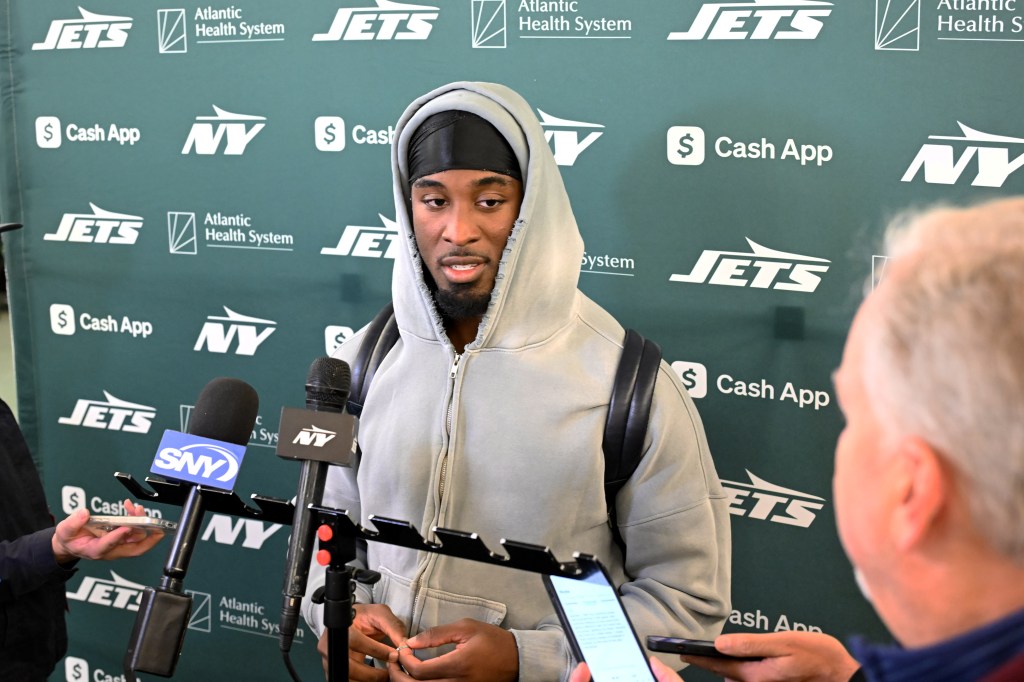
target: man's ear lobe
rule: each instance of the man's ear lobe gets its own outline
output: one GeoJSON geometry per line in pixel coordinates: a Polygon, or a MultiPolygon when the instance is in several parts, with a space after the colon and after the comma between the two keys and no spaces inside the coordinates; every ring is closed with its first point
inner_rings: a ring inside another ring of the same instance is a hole
{"type": "Polygon", "coordinates": [[[897,470],[900,497],[894,514],[892,530],[896,544],[900,549],[910,549],[922,543],[934,529],[947,507],[951,493],[950,473],[946,464],[933,446],[918,436],[906,436],[899,444],[895,456],[900,458],[897,470]]]}

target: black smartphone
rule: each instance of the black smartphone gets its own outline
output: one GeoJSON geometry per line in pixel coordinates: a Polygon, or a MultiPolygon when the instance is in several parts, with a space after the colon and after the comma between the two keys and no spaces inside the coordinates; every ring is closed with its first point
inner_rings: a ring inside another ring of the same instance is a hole
{"type": "Polygon", "coordinates": [[[579,577],[543,576],[545,585],[577,659],[587,662],[594,682],[655,682],[647,657],[619,599],[617,591],[604,568],[596,561],[580,562],[585,569],[579,577]]]}
{"type": "Polygon", "coordinates": [[[647,648],[653,651],[678,654],[700,656],[742,661],[751,661],[762,660],[757,657],[738,657],[725,654],[717,650],[712,641],[687,639],[663,636],[647,636],[647,648]]]}

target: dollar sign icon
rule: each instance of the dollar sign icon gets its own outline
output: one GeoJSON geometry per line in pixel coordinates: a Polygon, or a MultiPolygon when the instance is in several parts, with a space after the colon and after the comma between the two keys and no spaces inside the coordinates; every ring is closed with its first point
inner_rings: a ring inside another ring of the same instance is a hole
{"type": "Polygon", "coordinates": [[[61,147],[61,124],[59,118],[52,116],[40,116],[35,119],[36,144],[42,148],[54,149],[61,147]]]}
{"type": "Polygon", "coordinates": [[[58,325],[61,329],[65,329],[68,325],[67,312],[62,310],[58,315],[58,325]]]}
{"type": "Polygon", "coordinates": [[[83,673],[84,675],[83,667],[80,663],[76,663],[72,668],[72,679],[77,681],[83,679],[83,673]]]}
{"type": "Polygon", "coordinates": [[[680,158],[687,158],[693,151],[693,147],[690,143],[694,140],[690,134],[686,134],[680,138],[677,152],[680,158]]]}
{"type": "Polygon", "coordinates": [[[345,123],[343,118],[336,116],[320,116],[315,119],[314,126],[315,135],[314,137],[316,148],[322,151],[337,152],[342,151],[345,146],[345,123]]]}
{"type": "Polygon", "coordinates": [[[681,378],[685,388],[690,392],[697,384],[697,374],[693,368],[689,368],[682,373],[681,378]]]}

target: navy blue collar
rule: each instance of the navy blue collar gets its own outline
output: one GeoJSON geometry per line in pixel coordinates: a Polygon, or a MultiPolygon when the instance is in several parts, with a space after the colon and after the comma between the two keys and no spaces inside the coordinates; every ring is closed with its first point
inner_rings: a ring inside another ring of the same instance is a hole
{"type": "Polygon", "coordinates": [[[896,645],[875,645],[857,637],[850,639],[851,654],[861,663],[866,679],[872,682],[909,682],[916,681],[941,682],[967,682],[981,679],[1015,656],[1024,653],[1024,609],[1009,616],[949,640],[923,648],[905,649],[896,645]]]}

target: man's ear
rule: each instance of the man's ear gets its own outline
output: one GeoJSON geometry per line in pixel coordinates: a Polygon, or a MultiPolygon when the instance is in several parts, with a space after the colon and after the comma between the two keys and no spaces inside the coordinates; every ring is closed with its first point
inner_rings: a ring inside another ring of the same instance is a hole
{"type": "Polygon", "coordinates": [[[909,436],[902,439],[895,454],[899,459],[897,470],[900,497],[893,514],[891,530],[896,547],[905,550],[917,546],[926,538],[946,509],[952,492],[950,474],[943,460],[933,446],[917,436],[909,436]]]}

